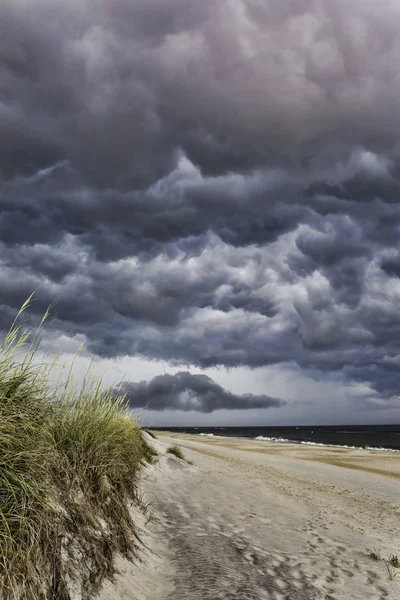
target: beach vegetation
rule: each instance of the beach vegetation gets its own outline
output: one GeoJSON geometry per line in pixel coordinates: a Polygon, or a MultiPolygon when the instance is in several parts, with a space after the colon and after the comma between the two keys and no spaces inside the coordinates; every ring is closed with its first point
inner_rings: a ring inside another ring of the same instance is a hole
{"type": "Polygon", "coordinates": [[[388,560],[384,559],[384,563],[386,567],[388,575],[389,580],[394,580],[398,573],[397,568],[393,566],[393,565],[388,558],[388,560]]]}
{"type": "Polygon", "coordinates": [[[398,555],[391,554],[388,559],[388,561],[394,568],[399,569],[400,569],[400,561],[398,557],[398,555]]]}
{"type": "Polygon", "coordinates": [[[193,461],[186,459],[180,446],[176,445],[171,445],[173,446],[168,447],[166,451],[169,454],[171,454],[180,459],[183,460],[189,464],[192,465],[194,464],[193,461]]]}
{"type": "MultiPolygon", "coordinates": [[[[388,575],[390,581],[394,580],[398,573],[400,568],[400,560],[398,556],[392,553],[387,559],[384,558],[382,559],[385,565],[388,575]]],[[[379,551],[375,549],[372,550],[367,547],[366,552],[373,560],[377,561],[381,560],[381,555],[379,551]]]]}
{"type": "Polygon", "coordinates": [[[169,447],[168,447],[166,452],[173,455],[178,458],[182,460],[185,460],[182,449],[177,445],[173,445],[169,447]]]}
{"type": "Polygon", "coordinates": [[[377,561],[381,560],[381,555],[379,550],[375,549],[376,548],[372,549],[366,548],[366,552],[373,560],[377,561]]]}
{"type": "Polygon", "coordinates": [[[116,553],[128,558],[135,556],[137,541],[131,508],[138,498],[138,476],[144,464],[155,460],[156,452],[145,440],[138,422],[133,418],[124,397],[103,391],[101,380],[90,369],[80,387],[73,383],[71,369],[66,380],[52,385],[49,375],[55,364],[43,364],[38,361],[38,333],[32,337],[18,325],[18,319],[29,304],[30,298],[24,305],[0,347],[0,587],[2,600],[68,600],[70,583],[78,577],[81,596],[87,598],[97,590],[105,576],[111,576],[116,553]]]}

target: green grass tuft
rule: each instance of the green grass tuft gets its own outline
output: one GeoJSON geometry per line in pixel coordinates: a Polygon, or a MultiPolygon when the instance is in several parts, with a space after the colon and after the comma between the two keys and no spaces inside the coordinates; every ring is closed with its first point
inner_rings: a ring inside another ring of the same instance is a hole
{"type": "Polygon", "coordinates": [[[397,569],[400,569],[400,560],[398,556],[393,554],[391,554],[388,559],[388,561],[390,564],[392,566],[397,569]]]}
{"type": "Polygon", "coordinates": [[[186,462],[191,465],[194,465],[193,461],[189,460],[186,459],[179,445],[171,445],[166,451],[167,453],[172,454],[178,458],[185,461],[186,462]]]}
{"type": "Polygon", "coordinates": [[[166,451],[167,453],[172,454],[178,458],[185,461],[186,462],[190,465],[194,464],[192,460],[190,460],[186,459],[180,446],[176,445],[171,445],[166,451]]]}
{"type": "MultiPolygon", "coordinates": [[[[38,365],[35,356],[38,346],[36,336],[27,347],[30,337],[15,322],[0,348],[0,588],[3,600],[64,600],[68,599],[67,582],[73,569],[80,574],[82,597],[89,597],[99,586],[103,578],[113,573],[113,560],[117,552],[126,557],[135,555],[136,542],[135,529],[129,506],[137,500],[138,475],[144,463],[154,461],[157,453],[145,440],[140,427],[133,418],[123,396],[117,397],[102,390],[101,381],[89,370],[81,388],[74,387],[69,376],[66,384],[51,386],[48,375],[53,365],[38,365]],[[21,352],[25,353],[23,360],[15,360],[21,352]]],[[[28,300],[19,312],[24,311],[29,304],[28,300]]]]}
{"type": "Polygon", "coordinates": [[[392,581],[394,580],[398,573],[398,572],[395,567],[394,567],[390,561],[391,560],[385,560],[384,558],[384,563],[386,568],[389,580],[392,581]]]}
{"type": "MultiPolygon", "coordinates": [[[[393,581],[398,574],[400,567],[400,560],[398,556],[394,554],[390,554],[387,559],[383,558],[384,563],[386,568],[389,580],[393,581]]],[[[381,561],[381,555],[379,551],[375,549],[372,550],[367,548],[366,552],[373,560],[377,561],[381,561]]]]}
{"type": "Polygon", "coordinates": [[[381,559],[381,555],[379,551],[374,548],[375,549],[372,549],[366,548],[366,552],[373,560],[378,561],[381,559]]]}
{"type": "Polygon", "coordinates": [[[185,460],[183,453],[180,447],[176,445],[169,446],[166,452],[173,455],[178,458],[184,460],[185,460]]]}

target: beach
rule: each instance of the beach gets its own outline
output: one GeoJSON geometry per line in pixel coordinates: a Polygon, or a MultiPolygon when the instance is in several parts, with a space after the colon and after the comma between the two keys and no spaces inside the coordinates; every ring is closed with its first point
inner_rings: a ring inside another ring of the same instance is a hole
{"type": "Polygon", "coordinates": [[[138,534],[141,540],[138,560],[133,563],[121,562],[115,580],[105,584],[99,598],[103,600],[256,600],[260,599],[287,600],[321,599],[325,600],[398,599],[400,595],[400,574],[391,581],[384,559],[400,553],[400,457],[398,453],[310,446],[157,432],[157,439],[152,441],[160,454],[158,464],[147,468],[142,481],[143,496],[148,504],[146,514],[138,517],[138,534]],[[166,453],[167,447],[177,443],[193,466],[166,453]],[[379,551],[381,560],[373,560],[365,548],[379,551]]]}

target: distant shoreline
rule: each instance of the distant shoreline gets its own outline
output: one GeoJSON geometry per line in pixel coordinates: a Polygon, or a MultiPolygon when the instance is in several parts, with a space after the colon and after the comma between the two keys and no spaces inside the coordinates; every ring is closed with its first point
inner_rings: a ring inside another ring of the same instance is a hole
{"type": "Polygon", "coordinates": [[[353,426],[345,425],[343,426],[328,426],[258,427],[253,426],[238,427],[153,427],[155,431],[169,432],[173,434],[186,434],[213,437],[225,437],[237,439],[251,439],[274,443],[289,443],[323,447],[359,449],[395,452],[400,451],[400,425],[383,425],[353,426]]]}

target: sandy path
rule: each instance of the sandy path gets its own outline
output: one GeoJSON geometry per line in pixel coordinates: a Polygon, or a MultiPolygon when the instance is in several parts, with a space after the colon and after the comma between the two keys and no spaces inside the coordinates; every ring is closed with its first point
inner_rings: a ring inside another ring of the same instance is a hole
{"type": "Polygon", "coordinates": [[[151,500],[159,520],[153,533],[159,562],[152,566],[144,561],[140,572],[133,570],[133,583],[141,588],[141,595],[121,595],[115,587],[115,594],[101,599],[115,598],[147,600],[254,600],[258,599],[291,600],[321,599],[325,600],[398,599],[400,595],[400,580],[389,581],[384,563],[372,561],[363,551],[367,547],[381,549],[384,557],[391,552],[400,553],[400,456],[388,453],[375,453],[218,439],[156,433],[159,437],[156,444],[162,453],[158,467],[149,471],[144,483],[147,498],[151,500]],[[187,457],[195,462],[193,467],[165,454],[167,446],[179,442],[187,457]],[[153,582],[149,590],[143,582],[145,577],[153,582]]]}

